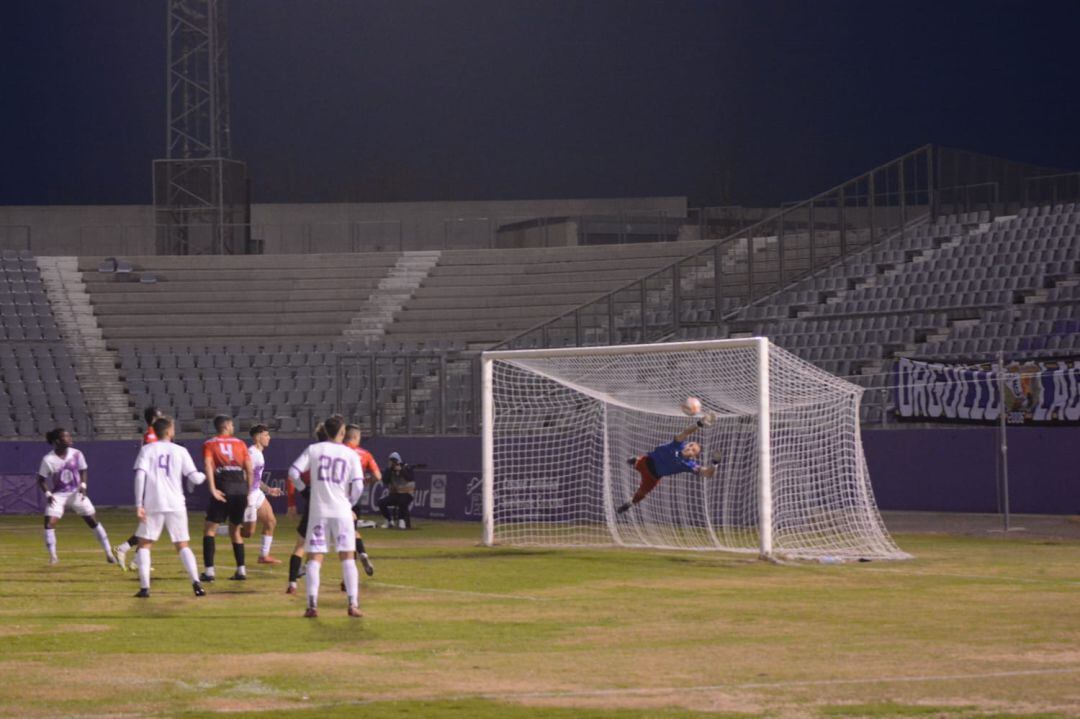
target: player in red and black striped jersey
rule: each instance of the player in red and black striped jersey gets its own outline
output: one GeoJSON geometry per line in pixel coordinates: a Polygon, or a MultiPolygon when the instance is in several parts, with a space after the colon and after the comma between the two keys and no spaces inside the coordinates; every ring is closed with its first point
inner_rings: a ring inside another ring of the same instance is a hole
{"type": "MultiPolygon", "coordinates": [[[[153,423],[157,419],[165,416],[163,411],[155,406],[149,406],[144,411],[144,417],[147,427],[142,436],[142,446],[150,444],[159,440],[153,429],[153,423]]],[[[128,567],[125,561],[127,553],[138,546],[137,530],[125,542],[113,548],[119,565],[123,571],[127,571],[128,567]]],[[[133,558],[131,568],[135,569],[135,560],[133,558]]]]}
{"type": "Polygon", "coordinates": [[[219,415],[214,420],[215,436],[204,442],[203,455],[210,498],[207,510],[203,543],[204,571],[199,580],[212,583],[215,579],[215,540],[218,526],[227,520],[236,563],[236,571],[230,580],[246,580],[246,572],[244,545],[241,532],[244,524],[244,516],[253,481],[252,463],[245,442],[233,436],[233,421],[229,416],[219,415]]]}

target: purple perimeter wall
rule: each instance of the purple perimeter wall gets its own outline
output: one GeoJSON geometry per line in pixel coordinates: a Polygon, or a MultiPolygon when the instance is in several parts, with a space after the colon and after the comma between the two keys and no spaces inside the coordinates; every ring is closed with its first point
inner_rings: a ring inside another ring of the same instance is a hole
{"type": "MultiPolygon", "coordinates": [[[[962,512],[997,512],[995,481],[997,437],[994,428],[942,428],[864,431],[863,439],[876,498],[881,509],[962,512]]],[[[407,463],[428,465],[417,472],[416,516],[479,520],[481,440],[475,437],[389,437],[366,440],[364,444],[383,466],[390,451],[399,451],[407,463]]],[[[1009,430],[1010,505],[1018,513],[1080,514],[1080,427],[1022,427],[1009,430]]],[[[90,497],[97,505],[130,505],[132,490],[131,467],[140,445],[135,440],[78,443],[90,466],[90,497]]],[[[0,513],[33,511],[42,507],[32,479],[48,446],[43,442],[0,442],[0,513]]],[[[308,439],[275,439],[265,453],[273,484],[280,484],[290,463],[302,450],[308,439]]],[[[188,499],[190,509],[205,507],[205,488],[188,499]]],[[[201,442],[184,441],[200,466],[201,442]]],[[[373,508],[383,489],[377,488],[374,495],[365,497],[365,505],[373,508]]],[[[277,510],[284,511],[283,499],[274,501],[277,510]]]]}

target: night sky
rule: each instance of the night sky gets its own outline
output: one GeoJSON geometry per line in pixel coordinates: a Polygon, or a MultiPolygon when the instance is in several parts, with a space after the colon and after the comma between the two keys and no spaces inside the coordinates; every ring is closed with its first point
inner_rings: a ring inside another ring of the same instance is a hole
{"type": "MultiPolygon", "coordinates": [[[[232,0],[229,10],[233,156],[248,162],[256,202],[442,200],[687,195],[692,204],[756,204],[801,199],[930,141],[1038,164],[1080,170],[1080,2],[888,2],[880,1],[742,2],[505,0],[232,0]]],[[[164,154],[165,0],[24,0],[7,4],[0,28],[0,132],[4,145],[0,204],[118,204],[151,202],[150,162],[164,154]]]]}

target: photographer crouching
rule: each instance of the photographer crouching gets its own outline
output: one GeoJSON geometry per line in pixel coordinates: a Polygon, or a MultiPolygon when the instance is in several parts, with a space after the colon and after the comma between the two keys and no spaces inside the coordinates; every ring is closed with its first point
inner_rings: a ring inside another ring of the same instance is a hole
{"type": "Polygon", "coordinates": [[[394,452],[389,455],[389,465],[383,473],[382,481],[388,488],[390,492],[378,500],[378,508],[386,519],[383,528],[394,528],[407,529],[411,528],[411,518],[409,509],[414,499],[415,485],[413,467],[404,463],[399,452],[394,452]],[[395,521],[394,509],[398,515],[395,521]]]}

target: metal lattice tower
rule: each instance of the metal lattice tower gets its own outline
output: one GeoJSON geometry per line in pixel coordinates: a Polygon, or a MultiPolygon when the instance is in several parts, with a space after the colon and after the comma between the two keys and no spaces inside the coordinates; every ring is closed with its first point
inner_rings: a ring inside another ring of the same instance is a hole
{"type": "Polygon", "coordinates": [[[166,158],[154,161],[155,220],[158,227],[158,252],[162,254],[241,254],[248,250],[249,206],[246,164],[231,159],[227,22],[225,0],[168,0],[166,98],[167,129],[166,158]]]}

